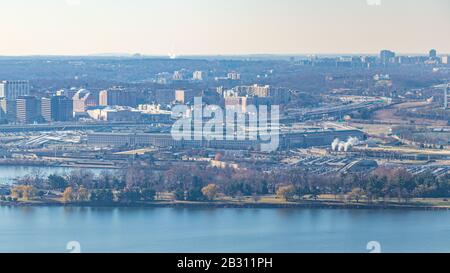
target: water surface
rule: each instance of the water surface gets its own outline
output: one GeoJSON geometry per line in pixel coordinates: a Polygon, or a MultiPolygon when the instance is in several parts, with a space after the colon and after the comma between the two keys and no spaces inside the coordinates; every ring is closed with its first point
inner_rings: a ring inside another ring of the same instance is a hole
{"type": "Polygon", "coordinates": [[[379,241],[383,252],[450,252],[450,211],[360,210],[306,209],[216,209],[158,208],[75,208],[53,207],[0,207],[0,252],[65,252],[67,241],[80,241],[82,252],[321,252],[367,252],[366,246],[369,241],[379,241]]]}

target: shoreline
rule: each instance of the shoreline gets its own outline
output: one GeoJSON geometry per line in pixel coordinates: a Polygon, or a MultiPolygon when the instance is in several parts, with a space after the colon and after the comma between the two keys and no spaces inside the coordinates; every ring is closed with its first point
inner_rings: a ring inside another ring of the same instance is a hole
{"type": "Polygon", "coordinates": [[[0,201],[0,207],[52,207],[107,208],[175,208],[210,209],[228,208],[237,209],[235,208],[248,209],[341,209],[364,210],[437,210],[441,211],[446,210],[450,210],[450,206],[413,205],[409,204],[402,205],[396,204],[363,204],[365,203],[355,204],[321,202],[299,203],[288,202],[286,203],[255,203],[215,202],[157,202],[135,203],[92,203],[88,202],[84,203],[41,202],[16,202],[0,201]]]}
{"type": "Polygon", "coordinates": [[[0,160],[0,166],[26,167],[29,168],[59,168],[86,169],[109,170],[119,170],[123,168],[119,166],[106,164],[107,165],[97,164],[88,165],[86,164],[69,164],[59,163],[40,161],[33,161],[31,160],[16,162],[5,160],[0,160]]]}

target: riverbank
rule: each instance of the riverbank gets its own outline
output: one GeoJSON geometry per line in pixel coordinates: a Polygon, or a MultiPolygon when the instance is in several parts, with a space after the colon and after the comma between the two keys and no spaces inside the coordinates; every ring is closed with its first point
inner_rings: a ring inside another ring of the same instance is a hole
{"type": "Polygon", "coordinates": [[[68,202],[46,201],[33,201],[29,202],[15,201],[0,201],[0,206],[31,207],[97,207],[120,208],[134,208],[138,207],[145,208],[235,208],[258,209],[264,208],[271,209],[311,209],[315,208],[320,209],[349,209],[390,210],[394,209],[409,210],[450,210],[450,206],[442,206],[422,204],[376,203],[378,204],[358,203],[330,202],[318,201],[294,202],[278,202],[274,203],[264,202],[224,202],[220,201],[214,202],[199,202],[177,201],[161,201],[147,202],[125,203],[104,203],[82,202],[68,202]]]}
{"type": "Polygon", "coordinates": [[[119,170],[123,168],[123,166],[119,166],[111,162],[112,163],[102,161],[94,162],[92,160],[88,162],[80,162],[76,160],[72,161],[64,161],[64,162],[44,160],[24,160],[4,159],[0,159],[0,166],[28,167],[43,168],[61,168],[84,169],[90,169],[113,170],[119,170]]]}

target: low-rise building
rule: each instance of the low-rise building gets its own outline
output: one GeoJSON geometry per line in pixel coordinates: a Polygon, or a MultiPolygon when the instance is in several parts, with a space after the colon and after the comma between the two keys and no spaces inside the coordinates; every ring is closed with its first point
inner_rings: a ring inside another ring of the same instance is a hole
{"type": "Polygon", "coordinates": [[[109,107],[87,110],[88,115],[93,119],[97,120],[113,122],[135,122],[139,120],[141,116],[141,113],[135,109],[130,107],[120,106],[107,106],[109,107]]]}
{"type": "MultiPolygon", "coordinates": [[[[251,140],[228,140],[225,138],[222,140],[175,140],[171,134],[151,133],[143,134],[121,133],[92,133],[87,135],[88,144],[96,146],[116,146],[120,147],[127,146],[139,146],[143,147],[147,146],[164,147],[189,148],[206,148],[232,150],[260,150],[263,142],[259,139],[251,140]]],[[[345,140],[351,137],[362,139],[365,137],[363,132],[356,130],[319,130],[317,131],[309,131],[289,133],[281,133],[280,137],[279,149],[289,149],[315,147],[322,147],[329,146],[337,138],[345,140]]]]}

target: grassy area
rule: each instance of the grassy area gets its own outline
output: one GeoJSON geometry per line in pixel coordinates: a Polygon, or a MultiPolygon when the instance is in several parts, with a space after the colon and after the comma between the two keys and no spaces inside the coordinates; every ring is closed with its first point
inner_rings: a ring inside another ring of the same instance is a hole
{"type": "MultiPolygon", "coordinates": [[[[421,209],[425,208],[450,209],[450,201],[442,198],[418,198],[412,199],[407,203],[394,198],[383,200],[376,200],[370,203],[363,199],[358,202],[354,200],[350,201],[337,198],[333,195],[320,195],[317,199],[305,198],[294,200],[286,200],[273,195],[266,195],[264,196],[248,196],[236,197],[222,196],[210,201],[201,202],[195,201],[178,201],[171,198],[160,199],[150,202],[141,201],[133,203],[123,203],[97,204],[86,202],[82,203],[64,202],[62,198],[35,199],[29,200],[19,200],[16,202],[0,202],[0,205],[23,205],[34,206],[57,205],[90,206],[105,205],[121,207],[124,206],[176,206],[229,207],[269,207],[280,208],[287,207],[291,208],[296,207],[325,207],[348,208],[376,208],[380,207],[387,208],[416,208],[421,209]]],[[[168,195],[162,195],[168,197],[168,195]]]]}
{"type": "Polygon", "coordinates": [[[422,205],[424,206],[443,207],[449,207],[450,209],[450,201],[446,199],[432,198],[426,198],[422,199],[413,199],[411,202],[414,204],[422,205]]]}

